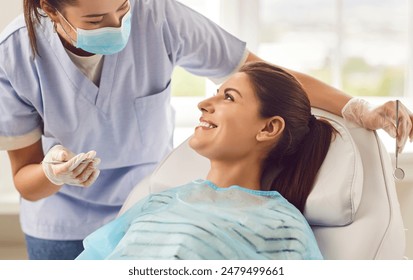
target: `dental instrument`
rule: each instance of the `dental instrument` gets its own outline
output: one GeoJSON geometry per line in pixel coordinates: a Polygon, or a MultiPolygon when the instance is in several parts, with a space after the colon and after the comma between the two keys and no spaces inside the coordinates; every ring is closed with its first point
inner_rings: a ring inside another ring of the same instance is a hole
{"type": "MultiPolygon", "coordinates": [[[[397,136],[396,138],[395,157],[395,167],[393,175],[396,180],[403,180],[405,176],[405,172],[399,167],[398,166],[398,157],[399,149],[397,143],[397,136]]],[[[396,131],[398,134],[399,122],[399,115],[398,117],[399,109],[399,100],[396,100],[396,131]]]]}

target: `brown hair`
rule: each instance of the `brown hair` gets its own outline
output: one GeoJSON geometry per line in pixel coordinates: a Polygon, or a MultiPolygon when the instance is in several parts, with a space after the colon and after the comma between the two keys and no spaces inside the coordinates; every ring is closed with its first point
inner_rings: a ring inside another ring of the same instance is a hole
{"type": "Polygon", "coordinates": [[[255,90],[256,95],[260,101],[260,113],[262,117],[281,116],[285,122],[285,127],[280,139],[264,161],[261,178],[261,185],[268,190],[276,190],[303,213],[307,198],[311,191],[318,171],[325,158],[333,136],[337,132],[328,121],[315,118],[311,113],[310,102],[306,93],[301,84],[290,74],[282,69],[263,62],[252,62],[243,66],[240,71],[247,74],[255,90]]]}
{"type": "MultiPolygon", "coordinates": [[[[41,0],[23,0],[24,15],[30,41],[31,48],[33,52],[33,55],[38,54],[35,31],[35,25],[39,23],[41,17],[45,17],[45,14],[40,12],[41,8],[40,4],[41,0]]],[[[73,5],[77,3],[77,0],[47,0],[48,4],[58,10],[62,10],[63,7],[67,5],[73,5]]]]}

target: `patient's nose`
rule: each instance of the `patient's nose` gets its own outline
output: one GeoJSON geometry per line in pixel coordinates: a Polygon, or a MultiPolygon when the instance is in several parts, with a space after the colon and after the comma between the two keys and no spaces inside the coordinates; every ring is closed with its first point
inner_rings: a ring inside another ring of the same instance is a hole
{"type": "Polygon", "coordinates": [[[198,103],[198,109],[202,112],[214,113],[214,109],[212,99],[213,97],[206,99],[198,103]]]}

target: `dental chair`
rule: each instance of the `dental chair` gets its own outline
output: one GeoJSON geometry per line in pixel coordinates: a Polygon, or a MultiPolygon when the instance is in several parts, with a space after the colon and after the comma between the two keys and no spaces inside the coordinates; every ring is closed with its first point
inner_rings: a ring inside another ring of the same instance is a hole
{"type": "MultiPolygon", "coordinates": [[[[394,181],[392,174],[392,165],[389,155],[375,132],[366,130],[325,111],[313,108],[313,115],[329,120],[340,133],[333,141],[326,157],[320,169],[313,189],[308,198],[305,209],[304,214],[312,228],[322,253],[325,259],[344,260],[403,259],[405,251],[405,233],[394,181]]],[[[187,140],[168,155],[153,173],[136,186],[127,199],[120,212],[121,215],[137,201],[150,193],[159,192],[171,187],[182,185],[195,179],[205,178],[209,169],[209,161],[192,150],[187,140]]]]}

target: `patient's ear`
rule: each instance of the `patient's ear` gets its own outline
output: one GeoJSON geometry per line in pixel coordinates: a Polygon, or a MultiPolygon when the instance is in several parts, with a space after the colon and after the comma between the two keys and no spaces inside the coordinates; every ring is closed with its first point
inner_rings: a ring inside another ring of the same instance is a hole
{"type": "Polygon", "coordinates": [[[256,137],[257,141],[262,142],[267,141],[271,141],[271,142],[278,139],[281,135],[285,127],[285,122],[283,118],[279,116],[269,118],[266,122],[265,125],[262,130],[258,133],[256,137]]]}

